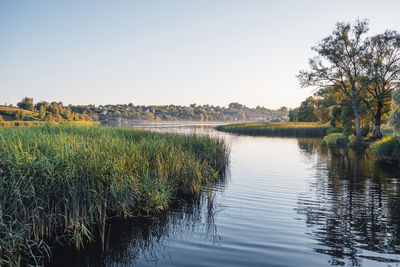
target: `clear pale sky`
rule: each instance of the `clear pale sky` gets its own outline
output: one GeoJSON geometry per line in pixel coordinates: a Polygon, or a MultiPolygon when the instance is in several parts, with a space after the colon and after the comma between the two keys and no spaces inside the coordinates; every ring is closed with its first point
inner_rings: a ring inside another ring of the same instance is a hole
{"type": "Polygon", "coordinates": [[[15,104],[24,96],[33,97],[35,101],[61,101],[65,104],[103,104],[132,103],[140,105],[189,104],[194,103],[226,106],[231,102],[239,102],[251,107],[258,105],[274,108],[282,106],[295,107],[306,97],[312,94],[312,88],[301,89],[296,78],[298,71],[307,67],[307,61],[313,54],[310,48],[323,38],[330,34],[338,21],[353,22],[358,18],[370,20],[370,34],[376,34],[387,29],[400,30],[400,1],[343,1],[305,0],[282,1],[229,0],[191,1],[187,0],[121,1],[53,1],[29,0],[25,1],[1,0],[0,5],[0,104],[15,104]]]}

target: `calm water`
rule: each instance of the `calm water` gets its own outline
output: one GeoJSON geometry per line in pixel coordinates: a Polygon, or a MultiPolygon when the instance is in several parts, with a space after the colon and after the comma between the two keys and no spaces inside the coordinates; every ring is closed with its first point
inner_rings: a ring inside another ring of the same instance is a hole
{"type": "Polygon", "coordinates": [[[53,266],[286,266],[325,266],[334,265],[357,266],[400,266],[400,171],[396,168],[376,162],[366,153],[321,147],[317,139],[276,138],[235,136],[215,132],[211,127],[203,126],[162,125],[151,129],[161,131],[192,132],[222,136],[231,144],[230,166],[226,176],[195,200],[179,200],[168,213],[152,217],[132,219],[128,222],[114,222],[109,230],[107,250],[104,254],[96,245],[89,246],[85,251],[77,253],[67,249],[58,249],[53,258],[53,266]]]}

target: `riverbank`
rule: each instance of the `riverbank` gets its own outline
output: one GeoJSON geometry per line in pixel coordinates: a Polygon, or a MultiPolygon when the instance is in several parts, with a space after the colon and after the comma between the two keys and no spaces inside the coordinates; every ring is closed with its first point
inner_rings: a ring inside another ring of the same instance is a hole
{"type": "Polygon", "coordinates": [[[49,253],[48,241],[70,242],[80,249],[98,232],[104,244],[105,236],[105,224],[110,216],[125,217],[145,215],[160,212],[168,208],[171,198],[180,194],[195,194],[218,177],[226,167],[228,155],[227,145],[220,139],[191,135],[163,134],[139,130],[102,127],[91,127],[63,125],[53,126],[46,126],[0,128],[0,181],[1,185],[0,258],[0,265],[18,265],[27,261],[39,264],[49,253]]]}
{"type": "Polygon", "coordinates": [[[372,144],[370,148],[374,155],[378,158],[392,163],[396,163],[399,164],[400,162],[400,136],[396,135],[392,135],[394,136],[388,136],[380,140],[379,140],[372,144]]]}
{"type": "Polygon", "coordinates": [[[325,124],[323,125],[315,123],[291,122],[264,122],[262,123],[243,123],[224,125],[217,126],[216,130],[238,134],[257,136],[266,136],[301,137],[323,137],[327,134],[327,130],[331,127],[325,124]]]}

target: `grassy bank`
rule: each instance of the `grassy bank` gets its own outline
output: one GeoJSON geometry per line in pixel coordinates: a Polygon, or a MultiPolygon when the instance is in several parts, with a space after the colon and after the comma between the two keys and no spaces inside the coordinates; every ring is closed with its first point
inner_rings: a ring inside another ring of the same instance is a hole
{"type": "Polygon", "coordinates": [[[105,238],[105,223],[110,216],[120,216],[124,217],[158,212],[167,208],[172,197],[180,193],[195,194],[203,187],[218,177],[218,172],[224,171],[227,161],[227,148],[222,140],[190,135],[163,134],[137,130],[100,127],[54,126],[46,125],[34,127],[1,128],[0,134],[0,265],[17,265],[25,260],[40,262],[42,256],[48,255],[48,241],[73,242],[77,248],[81,248],[97,230],[103,242],[105,238]]]}
{"type": "Polygon", "coordinates": [[[392,135],[394,136],[388,136],[372,144],[370,148],[374,155],[379,158],[382,159],[399,163],[400,161],[400,136],[396,135],[392,135]]]}
{"type": "Polygon", "coordinates": [[[26,110],[15,107],[4,106],[0,105],[0,115],[4,121],[12,121],[18,113],[22,114],[25,120],[30,121],[35,121],[40,119],[36,118],[38,117],[38,113],[33,111],[26,110]]]}
{"type": "Polygon", "coordinates": [[[326,135],[326,131],[330,128],[328,125],[319,125],[315,123],[288,122],[287,122],[273,122],[269,123],[245,123],[233,124],[217,126],[216,129],[220,131],[229,132],[237,134],[249,135],[258,136],[277,136],[300,137],[322,137],[326,135]]]}

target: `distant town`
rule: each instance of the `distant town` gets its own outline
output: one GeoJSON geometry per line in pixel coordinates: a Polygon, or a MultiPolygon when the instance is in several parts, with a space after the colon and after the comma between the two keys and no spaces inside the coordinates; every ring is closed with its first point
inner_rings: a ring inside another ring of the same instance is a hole
{"type": "Polygon", "coordinates": [[[34,103],[33,98],[26,97],[17,103],[16,107],[12,105],[7,105],[0,106],[0,121],[52,121],[56,122],[81,121],[98,121],[104,123],[118,123],[127,124],[131,122],[150,121],[154,122],[173,121],[201,121],[205,122],[210,121],[254,121],[279,122],[288,121],[289,110],[286,106],[275,110],[259,106],[255,108],[250,108],[237,102],[231,103],[226,107],[191,104],[190,106],[172,105],[165,105],[161,106],[153,105],[148,106],[142,105],[127,104],[107,105],[65,105],[61,102],[49,102],[43,101],[34,103]]]}

